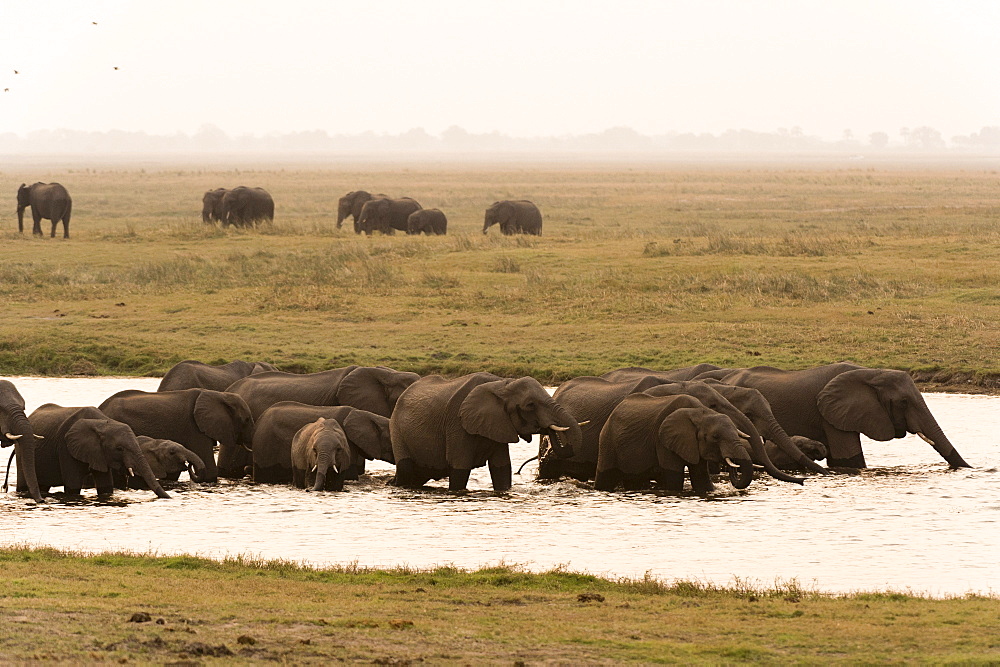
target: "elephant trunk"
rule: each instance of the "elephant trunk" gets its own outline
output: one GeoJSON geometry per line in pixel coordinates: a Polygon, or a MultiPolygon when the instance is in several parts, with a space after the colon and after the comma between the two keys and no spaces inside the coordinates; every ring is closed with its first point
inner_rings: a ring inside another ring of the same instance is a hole
{"type": "Polygon", "coordinates": [[[23,218],[25,207],[19,205],[17,208],[18,224],[19,232],[23,234],[23,218]]]}
{"type": "Polygon", "coordinates": [[[552,400],[551,413],[551,423],[542,429],[549,437],[554,453],[561,458],[568,458],[573,456],[582,449],[582,429],[577,419],[556,402],[552,400]]]}
{"type": "Polygon", "coordinates": [[[744,489],[748,487],[752,481],[753,477],[753,463],[749,460],[741,460],[738,463],[726,458],[729,479],[732,485],[737,489],[744,489]]]}
{"type": "Polygon", "coordinates": [[[326,485],[327,472],[331,464],[331,459],[329,453],[325,452],[321,452],[318,457],[316,463],[316,473],[315,482],[312,488],[313,491],[321,491],[325,489],[326,485]]]}
{"type": "Polygon", "coordinates": [[[764,426],[764,436],[771,441],[784,453],[806,470],[825,475],[830,474],[829,470],[814,461],[804,454],[794,443],[777,421],[773,415],[768,415],[763,419],[767,420],[764,426]]]}
{"type": "Polygon", "coordinates": [[[198,482],[202,481],[205,474],[206,468],[204,461],[194,453],[191,453],[188,457],[188,470],[191,481],[198,482]]]}
{"type": "Polygon", "coordinates": [[[10,413],[10,425],[12,432],[21,436],[14,443],[18,475],[17,488],[27,488],[30,495],[37,502],[43,502],[37,479],[35,454],[37,446],[36,437],[29,421],[21,408],[17,408],[10,413]]]}
{"type": "Polygon", "coordinates": [[[950,442],[934,418],[925,407],[926,415],[920,422],[920,426],[915,432],[938,452],[948,463],[951,468],[964,468],[971,467],[963,458],[950,442]]]}
{"type": "Polygon", "coordinates": [[[751,420],[742,413],[738,412],[734,415],[729,415],[739,430],[746,432],[754,459],[761,465],[770,476],[777,480],[791,483],[804,484],[804,478],[792,476],[780,470],[770,459],[766,452],[763,438],[751,420]]]}
{"type": "Polygon", "coordinates": [[[162,487],[142,453],[137,451],[136,455],[129,456],[126,460],[126,465],[138,474],[145,482],[150,490],[154,492],[158,498],[171,498],[162,487]]]}

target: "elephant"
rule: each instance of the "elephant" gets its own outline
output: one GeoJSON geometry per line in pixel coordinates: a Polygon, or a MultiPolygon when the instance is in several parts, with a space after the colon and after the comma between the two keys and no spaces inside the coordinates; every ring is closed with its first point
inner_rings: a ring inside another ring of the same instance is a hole
{"type": "MultiPolygon", "coordinates": [[[[772,461],[779,469],[791,471],[804,469],[799,461],[789,456],[773,441],[767,440],[764,447],[772,461]]],[[[814,461],[828,458],[826,448],[822,443],[803,436],[791,436],[791,441],[805,456],[814,461]]]]}
{"type": "Polygon", "coordinates": [[[321,418],[302,427],[293,437],[291,445],[291,455],[293,483],[298,488],[310,488],[314,491],[342,491],[346,472],[350,465],[352,456],[346,435],[337,420],[321,418]],[[332,468],[333,474],[328,474],[332,468]]]}
{"type": "Polygon", "coordinates": [[[292,481],[291,441],[296,432],[304,426],[321,418],[338,422],[347,437],[352,455],[351,465],[345,474],[344,479],[356,479],[365,459],[377,459],[394,464],[388,417],[348,406],[315,406],[292,401],[283,401],[273,405],[264,412],[256,423],[253,442],[253,480],[258,483],[288,483],[292,481]]]}
{"type": "Polygon", "coordinates": [[[203,482],[216,482],[219,476],[238,479],[244,476],[246,470],[252,463],[249,449],[252,444],[254,421],[249,408],[239,395],[198,388],[160,392],[126,390],[115,394],[104,401],[98,408],[109,417],[128,424],[137,434],[178,442],[201,458],[205,465],[205,473],[198,478],[203,482]],[[216,441],[220,444],[217,464],[213,452],[216,441]]]}
{"type": "Polygon", "coordinates": [[[915,433],[930,444],[952,468],[970,467],[950,442],[932,415],[921,394],[908,374],[900,370],[867,368],[848,362],[842,362],[814,368],[791,371],[765,366],[742,369],[711,371],[707,375],[727,384],[757,389],[767,401],[777,421],[787,434],[804,436],[822,443],[828,450],[828,467],[865,468],[866,464],[860,440],[861,433],[874,440],[883,441],[904,437],[907,432],[915,433]]]}
{"type": "Polygon", "coordinates": [[[113,471],[119,470],[137,474],[159,498],[169,498],[143,455],[135,434],[128,425],[109,418],[95,407],[65,407],[49,403],[37,408],[29,417],[35,432],[45,437],[36,451],[36,469],[40,489],[46,492],[53,486],[63,486],[66,496],[79,496],[82,488],[95,486],[98,497],[109,497],[114,491],[113,471]]]}
{"type": "Polygon", "coordinates": [[[23,182],[17,192],[17,211],[19,232],[23,234],[23,214],[26,207],[31,206],[33,221],[33,235],[42,236],[41,221],[44,217],[52,221],[51,237],[55,238],[57,225],[61,221],[64,227],[63,238],[69,238],[69,229],[72,207],[72,200],[66,188],[58,183],[45,183],[37,182],[29,186],[23,182]]]}
{"type": "Polygon", "coordinates": [[[280,401],[293,401],[313,405],[347,405],[389,417],[401,393],[421,376],[414,373],[398,371],[385,367],[363,367],[351,365],[346,367],[308,374],[296,374],[277,371],[254,374],[234,383],[226,390],[242,396],[250,408],[254,419],[258,419],[268,407],[280,401]]]}
{"type": "MultiPolygon", "coordinates": [[[[191,481],[198,482],[205,472],[205,462],[192,451],[171,440],[152,438],[140,435],[136,437],[141,451],[157,480],[161,481],[177,481],[181,472],[188,470],[191,481]]],[[[147,488],[145,481],[138,478],[128,478],[115,471],[114,480],[116,488],[147,488]]]]}
{"type": "Polygon", "coordinates": [[[363,190],[349,192],[338,200],[338,215],[336,227],[341,228],[344,220],[349,216],[353,216],[354,228],[355,233],[360,233],[360,229],[359,225],[361,217],[361,212],[365,203],[375,198],[388,198],[383,194],[377,194],[375,195],[363,190]]]}
{"type": "Polygon", "coordinates": [[[225,188],[217,188],[217,189],[206,191],[203,196],[203,203],[202,218],[204,223],[222,222],[224,218],[222,203],[224,196],[229,190],[225,188]]]}
{"type": "Polygon", "coordinates": [[[503,235],[523,234],[541,235],[542,225],[542,215],[538,208],[533,202],[525,200],[506,200],[494,202],[485,212],[483,235],[487,234],[489,228],[494,224],[498,224],[503,235]]]}
{"type": "Polygon", "coordinates": [[[399,486],[419,488],[430,479],[449,478],[449,490],[465,490],[472,469],[488,464],[494,491],[508,491],[513,483],[508,445],[521,438],[528,442],[533,434],[540,433],[551,442],[558,456],[571,454],[580,444],[580,426],[570,413],[562,407],[531,377],[504,379],[490,373],[480,372],[453,379],[430,375],[413,383],[402,393],[390,418],[390,432],[397,472],[394,483],[399,486]]]}
{"type": "Polygon", "coordinates": [[[158,387],[157,392],[193,388],[211,389],[217,391],[225,391],[231,384],[244,377],[263,372],[276,371],[277,368],[266,362],[250,362],[239,360],[220,365],[212,365],[192,360],[186,360],[175,365],[164,375],[158,387]]]}
{"type": "MultiPolygon", "coordinates": [[[[25,401],[13,383],[7,380],[0,380],[0,447],[14,446],[12,459],[16,455],[17,479],[16,486],[18,493],[28,493],[35,502],[43,502],[37,478],[35,459],[35,453],[41,436],[36,434],[29,419],[25,413],[25,401]]],[[[4,490],[6,492],[7,484],[5,479],[4,490]]]]}
{"type": "Polygon", "coordinates": [[[411,235],[418,235],[422,233],[438,235],[445,235],[447,232],[447,219],[444,213],[435,207],[431,209],[422,209],[415,211],[408,216],[407,221],[407,233],[411,235]]]}
{"type": "Polygon", "coordinates": [[[553,479],[567,475],[583,480],[594,479],[598,459],[600,433],[614,409],[627,395],[643,392],[655,396],[686,394],[695,398],[704,406],[727,416],[749,441],[754,460],[777,480],[802,484],[802,479],[784,474],[768,457],[763,439],[752,421],[711,386],[701,382],[672,382],[653,375],[645,375],[629,381],[613,382],[597,377],[581,377],[565,382],[556,391],[552,397],[583,423],[581,449],[569,457],[558,458],[545,451],[539,451],[539,479],[553,479]]]}
{"type": "Polygon", "coordinates": [[[669,370],[654,370],[642,367],[626,367],[604,373],[599,377],[614,382],[618,382],[652,376],[659,378],[665,381],[681,381],[692,380],[708,372],[721,369],[720,367],[710,363],[702,363],[697,365],[669,370]]]}
{"type": "Polygon", "coordinates": [[[383,198],[373,199],[365,203],[362,207],[359,220],[356,225],[356,232],[370,235],[376,231],[386,234],[394,234],[395,230],[407,231],[407,221],[410,214],[423,208],[415,199],[404,197],[399,199],[383,198]]]}
{"type": "Polygon", "coordinates": [[[274,217],[274,203],[270,194],[264,188],[239,186],[223,194],[221,205],[222,209],[222,226],[253,227],[263,221],[272,222],[274,217]]]}
{"type": "Polygon", "coordinates": [[[702,405],[699,400],[689,395],[657,396],[642,393],[629,395],[617,405],[601,432],[595,490],[610,491],[621,485],[631,489],[648,487],[651,480],[670,491],[683,490],[684,470],[688,469],[693,491],[703,494],[714,490],[707,465],[725,463],[728,467],[730,481],[736,489],[745,489],[753,479],[753,464],[749,448],[730,419],[724,415],[702,405]]]}

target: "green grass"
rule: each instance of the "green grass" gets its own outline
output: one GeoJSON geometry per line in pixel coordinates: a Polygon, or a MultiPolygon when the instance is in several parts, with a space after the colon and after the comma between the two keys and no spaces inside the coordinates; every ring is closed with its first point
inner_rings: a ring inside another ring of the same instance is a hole
{"type": "Polygon", "coordinates": [[[211,171],[183,167],[139,170],[18,168],[1,174],[0,191],[12,195],[21,181],[59,180],[75,198],[70,241],[18,235],[9,221],[0,235],[0,295],[6,317],[0,320],[0,372],[7,374],[161,374],[179,360],[262,359],[289,370],[314,371],[348,363],[385,364],[415,372],[529,374],[547,383],[628,365],[675,367],[707,361],[728,366],[768,365],[796,368],[845,360],[912,371],[921,381],[959,379],[963,387],[996,383],[1000,362],[990,351],[1000,348],[1000,200],[995,172],[955,167],[840,169],[789,167],[624,166],[600,165],[516,168],[475,166],[360,167],[211,171]],[[426,207],[439,207],[449,215],[448,237],[359,237],[334,225],[337,197],[357,187],[415,197],[426,207]],[[222,230],[200,222],[200,194],[213,186],[241,184],[266,186],[276,198],[276,223],[258,230],[222,230]],[[540,204],[545,220],[543,237],[481,235],[484,207],[500,198],[529,198],[540,204]]]}
{"type": "Polygon", "coordinates": [[[353,565],[324,569],[244,557],[217,561],[187,556],[160,556],[115,553],[88,556],[51,550],[13,547],[0,550],[0,609],[6,621],[0,627],[0,662],[156,662],[213,657],[241,661],[328,662],[332,660],[441,663],[524,662],[586,663],[627,662],[712,663],[754,660],[768,662],[992,662],[1000,660],[1000,599],[978,596],[935,599],[898,592],[869,592],[835,596],[803,588],[795,580],[767,586],[738,580],[726,588],[692,581],[665,582],[650,578],[613,580],[559,569],[537,574],[506,565],[471,571],[454,568],[376,570],[353,565]],[[147,622],[130,622],[139,613],[148,614],[147,622]]]}

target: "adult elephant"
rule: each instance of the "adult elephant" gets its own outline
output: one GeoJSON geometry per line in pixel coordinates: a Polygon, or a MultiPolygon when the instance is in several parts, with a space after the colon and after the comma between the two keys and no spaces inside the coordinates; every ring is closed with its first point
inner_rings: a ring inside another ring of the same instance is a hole
{"type": "Polygon", "coordinates": [[[702,363],[697,365],[668,370],[655,370],[643,367],[628,367],[616,369],[605,373],[599,377],[614,382],[629,381],[651,376],[659,378],[664,381],[681,381],[692,380],[709,372],[719,370],[721,367],[708,363],[702,363]]]}
{"type": "MultiPolygon", "coordinates": [[[[37,479],[35,467],[35,453],[40,437],[34,431],[31,423],[25,413],[25,402],[14,384],[7,380],[0,380],[0,447],[14,446],[13,454],[16,458],[17,476],[16,488],[19,493],[27,493],[37,502],[43,502],[37,479]]],[[[6,479],[4,488],[6,492],[6,479]]]]}
{"type": "Polygon", "coordinates": [[[909,375],[903,371],[869,368],[843,362],[804,370],[789,371],[767,366],[733,370],[726,373],[713,372],[709,374],[725,383],[757,389],[768,402],[776,420],[788,434],[804,436],[822,443],[828,450],[827,465],[833,467],[866,468],[866,463],[860,441],[861,433],[874,440],[884,441],[905,436],[907,432],[915,433],[928,442],[953,468],[970,467],[953,446],[937,423],[909,375]]]}
{"type": "Polygon", "coordinates": [[[421,205],[414,199],[407,197],[397,199],[385,198],[373,199],[365,203],[362,207],[359,221],[356,226],[356,232],[370,235],[376,231],[386,234],[394,234],[395,230],[406,231],[408,218],[412,213],[422,209],[421,205]]]}
{"type": "Polygon", "coordinates": [[[224,391],[232,384],[238,380],[251,375],[264,372],[277,371],[277,367],[265,362],[251,362],[240,360],[233,361],[226,364],[212,365],[193,360],[187,360],[178,363],[166,372],[158,387],[157,391],[166,391],[193,388],[200,388],[218,391],[224,391]]]}
{"type": "Polygon", "coordinates": [[[314,491],[342,491],[346,472],[351,463],[351,452],[346,435],[338,422],[321,417],[317,420],[302,427],[293,437],[291,445],[291,452],[293,483],[298,488],[310,488],[314,491]]]}
{"type": "Polygon", "coordinates": [[[507,491],[513,483],[508,445],[521,438],[528,442],[533,434],[542,434],[552,442],[557,453],[570,454],[580,441],[580,426],[570,413],[563,408],[532,378],[505,379],[482,371],[454,379],[432,376],[420,379],[403,392],[390,419],[390,429],[397,470],[395,482],[399,486],[420,487],[429,480],[449,477],[449,490],[465,490],[472,469],[488,465],[494,490],[507,491]]]}
{"type": "Polygon", "coordinates": [[[280,401],[293,401],[313,405],[346,405],[389,417],[401,393],[421,376],[414,373],[399,371],[385,367],[350,366],[308,374],[296,374],[277,371],[255,374],[235,382],[227,390],[243,397],[255,419],[259,418],[267,408],[280,401]]]}
{"type": "Polygon", "coordinates": [[[72,200],[66,188],[58,183],[45,183],[37,182],[31,185],[21,184],[17,192],[17,211],[19,232],[23,234],[23,214],[26,207],[31,206],[33,221],[33,235],[42,236],[41,222],[43,218],[52,220],[51,237],[55,237],[57,225],[62,222],[64,230],[63,238],[69,238],[69,227],[72,208],[72,200]]]}
{"type": "Polygon", "coordinates": [[[353,217],[354,231],[360,234],[360,229],[359,225],[361,218],[361,212],[365,203],[375,198],[385,198],[388,196],[381,194],[373,195],[367,191],[361,190],[349,192],[338,200],[338,216],[336,225],[338,229],[342,227],[343,222],[349,216],[353,217]]]}
{"type": "Polygon", "coordinates": [[[722,464],[728,469],[731,482],[736,489],[747,488],[753,479],[753,464],[751,454],[732,421],[727,417],[702,405],[696,398],[687,395],[653,396],[644,393],[628,395],[613,411],[601,433],[599,458],[595,480],[595,490],[611,491],[621,485],[631,489],[648,487],[651,480],[668,490],[677,491],[683,490],[684,470],[688,469],[693,490],[698,493],[708,493],[714,488],[709,472],[709,464],[722,464]]]}
{"type": "Polygon", "coordinates": [[[486,209],[483,230],[484,236],[492,225],[498,224],[503,235],[523,234],[541,235],[542,225],[542,216],[540,210],[533,202],[526,200],[506,200],[496,202],[486,209]]]}
{"type": "Polygon", "coordinates": [[[95,487],[99,497],[111,496],[114,488],[113,474],[115,470],[139,476],[158,497],[166,498],[170,497],[163,489],[143,455],[133,431],[125,424],[109,418],[95,407],[65,407],[54,404],[45,404],[34,411],[29,418],[36,433],[43,435],[44,439],[36,451],[36,470],[40,488],[46,492],[53,486],[62,486],[67,496],[78,496],[83,488],[95,487]]]}
{"type": "Polygon", "coordinates": [[[203,203],[202,218],[204,223],[209,223],[222,222],[224,218],[224,213],[222,204],[224,196],[229,190],[225,188],[217,188],[217,189],[206,191],[203,196],[203,203]]]}
{"type": "Polygon", "coordinates": [[[614,409],[628,395],[643,392],[653,396],[686,395],[694,397],[704,406],[728,417],[748,441],[754,460],[777,480],[802,484],[803,479],[785,474],[770,460],[762,437],[752,420],[711,386],[705,383],[692,381],[674,382],[652,375],[645,375],[629,381],[615,382],[596,377],[575,378],[560,385],[553,397],[572,414],[583,423],[581,448],[571,456],[561,458],[540,450],[539,478],[557,478],[565,474],[584,480],[594,478],[598,459],[600,433],[614,409]]]}
{"type": "Polygon", "coordinates": [[[194,388],[192,389],[157,392],[126,390],[109,397],[99,407],[107,416],[127,424],[139,435],[171,440],[178,442],[201,458],[205,465],[204,475],[199,475],[199,481],[216,482],[220,476],[241,479],[252,462],[249,449],[252,444],[254,422],[249,409],[241,397],[232,393],[194,388]],[[219,455],[217,463],[213,453],[215,442],[219,442],[219,455]]]}
{"type": "Polygon", "coordinates": [[[394,463],[388,418],[371,412],[347,406],[325,406],[309,405],[293,401],[283,401],[273,405],[264,412],[256,423],[253,442],[253,480],[259,483],[288,483],[292,481],[291,443],[294,436],[302,427],[321,418],[336,421],[344,431],[351,449],[352,457],[351,465],[345,474],[345,479],[356,479],[363,466],[363,461],[376,459],[394,463]]]}
{"type": "Polygon", "coordinates": [[[411,235],[418,235],[423,234],[432,235],[445,235],[447,232],[447,219],[445,214],[437,208],[431,209],[422,209],[415,211],[408,216],[407,221],[407,233],[411,235]]]}
{"type": "MultiPolygon", "coordinates": [[[[171,440],[154,438],[140,435],[136,437],[140,450],[157,480],[161,481],[177,481],[181,472],[188,471],[191,481],[200,481],[205,472],[205,462],[192,451],[171,440]]],[[[131,477],[127,478],[119,473],[115,473],[114,478],[116,488],[148,488],[143,479],[131,477]]]]}
{"type": "Polygon", "coordinates": [[[240,186],[225,193],[222,198],[222,226],[253,227],[262,222],[272,222],[274,217],[274,203],[270,194],[264,188],[240,186]]]}

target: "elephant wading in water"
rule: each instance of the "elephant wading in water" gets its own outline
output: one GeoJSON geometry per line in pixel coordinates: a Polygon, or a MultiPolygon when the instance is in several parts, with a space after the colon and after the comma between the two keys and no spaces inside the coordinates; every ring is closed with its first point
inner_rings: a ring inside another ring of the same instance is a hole
{"type": "MultiPolygon", "coordinates": [[[[14,446],[13,456],[16,456],[17,478],[16,488],[18,492],[28,494],[37,502],[43,502],[37,479],[35,454],[40,436],[36,434],[25,412],[25,401],[13,383],[7,380],[0,380],[0,446],[5,447],[14,446]]],[[[5,479],[4,489],[6,493],[7,483],[5,479]]]]}
{"type": "Polygon", "coordinates": [[[341,469],[344,479],[357,479],[366,459],[376,459],[394,463],[388,418],[371,412],[347,406],[319,406],[290,401],[277,403],[266,410],[256,422],[253,444],[253,479],[259,483],[288,483],[292,481],[291,443],[294,436],[302,427],[321,418],[336,421],[341,427],[347,438],[352,457],[349,469],[341,469]]]}
{"type": "Polygon", "coordinates": [[[254,421],[246,404],[240,396],[230,393],[195,388],[183,390],[160,392],[150,392],[127,390],[109,397],[98,407],[108,416],[128,424],[137,434],[178,442],[201,458],[205,465],[205,474],[199,476],[199,481],[216,482],[219,476],[238,479],[243,477],[252,462],[249,449],[252,444],[254,421]],[[219,442],[219,455],[217,464],[213,451],[215,442],[219,442]]]}
{"type": "Polygon", "coordinates": [[[725,383],[758,390],[768,402],[776,420],[788,434],[804,436],[822,443],[828,450],[827,465],[831,467],[865,468],[866,464],[860,440],[861,433],[874,440],[881,441],[904,437],[908,431],[925,439],[953,468],[970,467],[950,442],[932,415],[919,391],[908,374],[898,370],[866,368],[849,363],[838,363],[811,369],[788,371],[766,366],[745,369],[713,371],[707,374],[725,383]]]}
{"type": "Polygon", "coordinates": [[[345,472],[351,463],[351,453],[345,433],[337,421],[321,418],[302,427],[293,437],[291,445],[291,453],[293,484],[299,488],[309,488],[314,491],[342,491],[345,477],[345,472]]]}
{"type": "Polygon", "coordinates": [[[274,217],[274,203],[270,194],[264,188],[240,186],[224,193],[221,204],[222,210],[222,226],[253,227],[262,222],[272,222],[274,217]]]}
{"type": "Polygon", "coordinates": [[[413,198],[405,197],[400,199],[380,198],[371,200],[365,203],[361,210],[361,217],[356,226],[356,232],[370,235],[376,231],[386,234],[394,234],[395,230],[408,231],[407,222],[410,214],[423,208],[413,198]]]}
{"type": "Polygon", "coordinates": [[[381,194],[374,195],[363,190],[349,192],[338,200],[338,215],[336,227],[341,228],[344,220],[349,216],[353,217],[353,224],[355,233],[360,233],[360,226],[361,214],[364,204],[373,199],[378,199],[387,198],[387,195],[381,194]]]}
{"type": "Polygon", "coordinates": [[[496,202],[486,209],[483,230],[484,236],[492,225],[498,224],[503,235],[525,234],[541,235],[542,227],[542,216],[540,210],[533,202],[525,200],[506,200],[496,202]]]}
{"type": "Polygon", "coordinates": [[[95,407],[64,407],[47,403],[35,410],[29,418],[36,433],[43,435],[44,439],[36,452],[36,469],[40,488],[46,492],[52,486],[63,486],[66,496],[79,496],[82,488],[96,487],[99,498],[113,494],[114,483],[113,474],[115,470],[139,476],[158,497],[166,498],[170,497],[163,489],[143,455],[134,433],[126,424],[110,419],[95,407]]]}
{"type": "Polygon", "coordinates": [[[180,362],[171,368],[163,377],[157,391],[166,391],[193,388],[200,388],[218,391],[224,391],[232,384],[238,380],[257,373],[276,371],[278,369],[266,362],[250,362],[238,360],[222,365],[209,365],[198,361],[189,360],[180,362]]]}
{"type": "Polygon", "coordinates": [[[444,213],[438,209],[434,208],[432,209],[424,209],[418,210],[410,214],[407,219],[407,233],[411,235],[419,235],[423,233],[430,235],[445,235],[447,232],[447,219],[444,213]]]}
{"type": "MultiPolygon", "coordinates": [[[[140,435],[136,437],[140,450],[157,480],[162,481],[177,481],[181,472],[187,470],[191,480],[197,482],[205,472],[205,464],[201,458],[180,444],[170,440],[152,438],[140,435]]],[[[127,478],[119,472],[115,470],[114,479],[116,488],[124,489],[129,488],[141,489],[149,487],[141,478],[131,477],[127,478]]]]}
{"type": "Polygon", "coordinates": [[[651,479],[670,492],[683,490],[684,468],[688,469],[693,490],[701,495],[714,489],[709,473],[708,463],[720,464],[728,468],[730,481],[736,489],[745,489],[753,479],[753,464],[749,449],[728,417],[706,407],[692,396],[650,396],[646,394],[634,394],[628,396],[615,408],[601,432],[599,457],[594,489],[610,492],[621,485],[628,489],[647,488],[651,479]]]}
{"type": "Polygon", "coordinates": [[[32,211],[33,223],[33,235],[42,236],[41,220],[45,218],[51,220],[51,237],[55,238],[57,225],[61,221],[64,229],[63,238],[69,238],[69,227],[72,208],[72,200],[66,188],[58,183],[45,183],[37,182],[29,186],[22,183],[17,192],[17,211],[19,232],[23,233],[23,219],[24,209],[30,205],[32,211]]]}
{"type": "Polygon", "coordinates": [[[529,441],[532,435],[540,433],[551,441],[557,454],[569,454],[580,444],[580,427],[571,414],[563,408],[532,378],[504,379],[488,373],[475,373],[454,379],[435,376],[421,378],[402,393],[390,419],[392,446],[397,468],[395,482],[397,486],[420,487],[431,479],[449,478],[449,490],[465,490],[472,469],[488,464],[494,491],[509,490],[513,480],[508,446],[519,438],[529,441]]]}
{"type": "Polygon", "coordinates": [[[203,203],[202,218],[204,223],[209,223],[222,222],[224,218],[222,203],[224,196],[229,190],[225,188],[217,188],[217,189],[206,191],[203,196],[203,203]]]}

